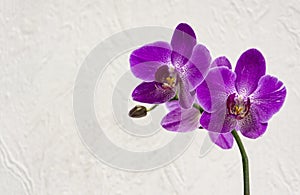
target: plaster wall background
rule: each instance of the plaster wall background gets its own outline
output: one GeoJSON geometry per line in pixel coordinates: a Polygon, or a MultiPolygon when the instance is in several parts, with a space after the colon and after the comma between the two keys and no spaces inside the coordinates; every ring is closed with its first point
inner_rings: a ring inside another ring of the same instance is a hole
{"type": "MultiPolygon", "coordinates": [[[[278,77],[285,83],[288,93],[285,104],[279,113],[273,117],[264,136],[256,140],[243,139],[250,159],[251,189],[253,195],[268,194],[300,194],[300,143],[299,139],[300,81],[300,0],[254,0],[247,1],[225,0],[216,1],[202,0],[190,0],[160,1],[156,0],[140,1],[126,0],[122,1],[68,0],[41,1],[27,0],[0,0],[0,185],[0,194],[43,194],[59,195],[63,194],[144,195],[162,194],[166,195],[227,194],[241,194],[242,190],[241,160],[237,146],[227,152],[216,147],[203,157],[199,155],[203,139],[207,133],[203,131],[197,131],[192,143],[179,158],[162,168],[145,172],[131,172],[115,169],[100,162],[89,151],[80,138],[74,118],[72,102],[74,83],[82,63],[88,54],[101,42],[113,34],[132,28],[152,25],[173,28],[180,22],[189,23],[195,30],[199,42],[205,44],[210,50],[213,57],[227,55],[233,65],[244,50],[253,47],[259,48],[265,56],[267,63],[267,72],[278,77]]],[[[99,101],[96,101],[98,116],[105,126],[110,139],[119,146],[131,149],[146,150],[160,147],[172,139],[173,134],[162,132],[155,138],[140,139],[121,132],[107,105],[102,105],[101,102],[110,100],[112,91],[120,76],[129,70],[128,51],[114,61],[103,77],[95,93],[99,95],[99,101]]],[[[129,100],[129,105],[135,104],[129,100]]]]}

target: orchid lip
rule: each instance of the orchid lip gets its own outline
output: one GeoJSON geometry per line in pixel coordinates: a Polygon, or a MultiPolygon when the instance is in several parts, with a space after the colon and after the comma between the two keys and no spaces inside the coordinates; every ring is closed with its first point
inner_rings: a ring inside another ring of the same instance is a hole
{"type": "Polygon", "coordinates": [[[226,102],[228,113],[232,116],[233,116],[238,120],[240,120],[244,118],[248,115],[250,108],[251,102],[250,104],[250,99],[248,96],[247,98],[243,96],[234,93],[230,95],[229,95],[226,102]]]}

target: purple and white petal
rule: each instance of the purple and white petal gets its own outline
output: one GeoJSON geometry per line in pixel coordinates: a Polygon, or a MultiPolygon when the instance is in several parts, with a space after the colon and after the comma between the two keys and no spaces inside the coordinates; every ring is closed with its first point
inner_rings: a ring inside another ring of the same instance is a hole
{"type": "Polygon", "coordinates": [[[237,122],[235,118],[231,116],[226,114],[226,110],[218,110],[218,111],[213,113],[203,112],[200,119],[200,123],[203,128],[211,132],[220,133],[228,133],[232,131],[236,126],[237,122]]]}
{"type": "Polygon", "coordinates": [[[260,122],[264,123],[268,121],[273,115],[279,111],[283,104],[286,96],[286,89],[282,82],[280,81],[275,77],[269,75],[265,75],[259,80],[258,87],[250,97],[252,103],[251,108],[257,110],[259,116],[260,122]]]}
{"type": "Polygon", "coordinates": [[[134,90],[132,94],[133,100],[144,103],[157,104],[164,103],[168,101],[173,97],[175,96],[175,92],[172,88],[166,87],[165,88],[164,84],[153,81],[154,82],[144,82],[137,86],[134,90]]]}
{"type": "Polygon", "coordinates": [[[193,30],[188,24],[182,23],[176,27],[172,37],[171,44],[173,52],[172,51],[171,58],[172,64],[176,67],[180,67],[186,64],[192,53],[193,48],[196,44],[196,36],[193,30]]]}
{"type": "Polygon", "coordinates": [[[217,133],[209,132],[210,139],[217,145],[223,149],[228,149],[232,148],[234,140],[233,137],[234,136],[230,133],[225,133],[221,134],[217,133]]]}
{"type": "Polygon", "coordinates": [[[155,78],[155,74],[158,68],[164,65],[170,65],[171,63],[171,48],[168,42],[156,42],[154,43],[148,44],[141,47],[133,51],[130,56],[130,65],[132,73],[138,78],[139,78],[145,81],[153,81],[155,78]]]}
{"type": "Polygon", "coordinates": [[[264,75],[266,71],[266,67],[265,60],[263,56],[258,50],[254,49],[249,49],[242,54],[238,60],[235,70],[236,76],[237,74],[236,83],[236,87],[237,91],[240,95],[247,96],[249,95],[257,88],[259,79],[264,75]]]}
{"type": "Polygon", "coordinates": [[[226,105],[226,101],[229,95],[233,93],[235,93],[235,82],[236,76],[234,72],[233,72],[229,69],[225,67],[218,67],[211,69],[203,82],[198,86],[196,90],[198,102],[203,109],[208,112],[214,112],[217,110],[222,109],[227,106],[226,105]]]}
{"type": "Polygon", "coordinates": [[[192,108],[188,109],[184,109],[178,108],[174,110],[173,110],[166,115],[162,120],[161,123],[162,127],[170,131],[179,132],[189,132],[194,130],[198,128],[201,125],[199,124],[200,112],[196,109],[192,108]]]}
{"type": "Polygon", "coordinates": [[[194,90],[203,80],[207,74],[210,66],[211,60],[210,52],[209,51],[204,45],[199,44],[194,47],[192,55],[190,59],[186,65],[181,69],[182,72],[188,80],[189,84],[190,91],[194,90]]]}
{"type": "Polygon", "coordinates": [[[169,111],[176,110],[174,109],[181,108],[178,100],[171,100],[173,101],[169,101],[165,103],[166,106],[169,111]]]}
{"type": "Polygon", "coordinates": [[[261,123],[257,112],[255,109],[250,108],[250,111],[246,117],[238,121],[238,123],[236,129],[240,131],[244,136],[253,139],[255,139],[259,137],[263,134],[264,134],[267,128],[268,123],[261,123]]]}
{"type": "Polygon", "coordinates": [[[222,56],[217,58],[212,62],[211,67],[211,68],[216,67],[224,66],[230,69],[232,69],[232,67],[230,61],[224,56],[222,56]]]}
{"type": "Polygon", "coordinates": [[[190,92],[187,81],[179,78],[178,81],[178,97],[180,106],[184,109],[192,108],[191,107],[195,99],[195,94],[192,92],[190,92]]]}

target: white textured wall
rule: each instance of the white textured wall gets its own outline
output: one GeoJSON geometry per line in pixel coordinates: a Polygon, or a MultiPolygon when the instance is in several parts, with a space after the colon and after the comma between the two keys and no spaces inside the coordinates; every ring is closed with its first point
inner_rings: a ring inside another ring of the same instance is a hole
{"type": "MultiPolygon", "coordinates": [[[[286,85],[288,93],[284,107],[270,122],[267,132],[262,138],[255,140],[243,139],[250,158],[251,182],[251,194],[300,194],[300,124],[299,119],[300,103],[300,0],[235,1],[231,0],[212,1],[206,0],[187,0],[165,1],[158,0],[136,1],[56,0],[52,1],[16,0],[0,0],[0,190],[0,194],[49,194],[53,195],[76,194],[130,195],[135,194],[151,195],[162,194],[167,195],[180,194],[241,194],[242,188],[241,162],[239,152],[236,146],[231,150],[225,151],[215,148],[201,159],[199,154],[205,132],[197,132],[193,142],[182,156],[170,164],[162,168],[146,172],[129,172],[117,170],[99,162],[87,149],[81,140],[74,120],[72,103],[74,82],[82,62],[95,46],[113,34],[131,28],[152,25],[173,28],[180,22],[187,22],[195,29],[199,41],[207,45],[213,56],[226,55],[235,63],[241,52],[251,47],[258,47],[266,57],[268,73],[279,77],[286,85]]],[[[105,120],[110,138],[118,145],[133,149],[139,148],[152,149],[168,142],[169,135],[159,138],[140,141],[136,138],[131,138],[123,132],[119,134],[111,131],[118,131],[118,126],[110,115],[110,111],[101,111],[101,100],[98,107],[100,120],[105,120]]],[[[128,53],[120,57],[103,77],[105,82],[102,88],[98,86],[97,93],[109,95],[108,86],[114,86],[116,79],[109,79],[108,74],[118,79],[129,68],[128,53]]]]}

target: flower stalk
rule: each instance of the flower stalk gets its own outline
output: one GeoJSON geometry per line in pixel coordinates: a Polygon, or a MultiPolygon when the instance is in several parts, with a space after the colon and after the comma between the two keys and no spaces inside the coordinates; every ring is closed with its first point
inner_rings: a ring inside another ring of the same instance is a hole
{"type": "Polygon", "coordinates": [[[148,109],[147,108],[147,112],[149,112],[156,108],[158,105],[159,104],[155,104],[155,105],[151,107],[148,109]]]}
{"type": "Polygon", "coordinates": [[[231,132],[237,143],[242,157],[243,171],[243,175],[244,191],[244,195],[250,195],[250,191],[249,174],[249,164],[247,155],[245,149],[239,136],[236,130],[231,131],[231,132]]]}
{"type": "Polygon", "coordinates": [[[200,110],[198,111],[202,114],[204,110],[201,108],[201,106],[195,103],[194,102],[193,107],[198,110],[200,110]]]}

